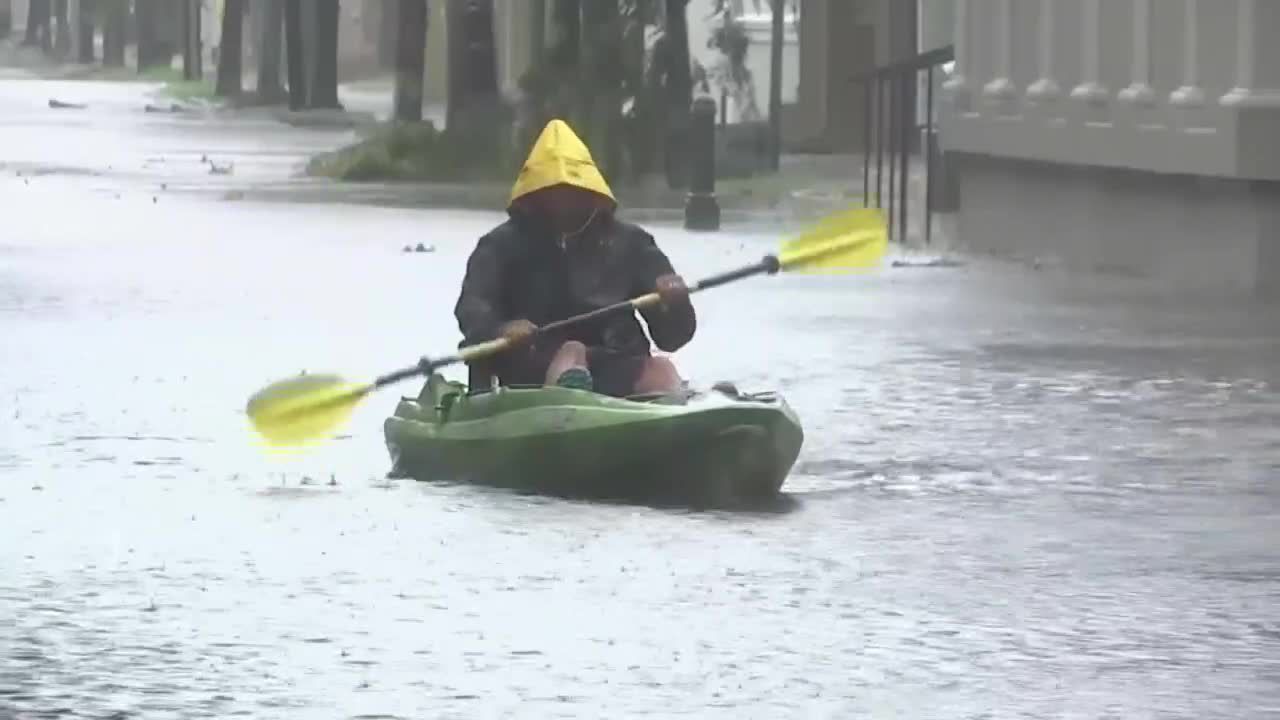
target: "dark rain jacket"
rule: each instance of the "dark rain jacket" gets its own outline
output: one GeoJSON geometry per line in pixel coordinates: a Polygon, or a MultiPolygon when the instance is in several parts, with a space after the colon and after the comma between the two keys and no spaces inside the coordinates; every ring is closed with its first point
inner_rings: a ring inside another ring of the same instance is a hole
{"type": "MultiPolygon", "coordinates": [[[[599,214],[581,234],[563,243],[538,220],[512,208],[510,219],[481,238],[470,257],[455,312],[466,345],[495,338],[502,323],[524,318],[540,326],[652,292],[658,277],[675,271],[650,234],[639,227],[615,218],[611,212],[599,214]]],[[[551,340],[556,345],[571,339],[612,354],[643,356],[650,354],[650,343],[634,311],[591,323],[572,326],[551,340]]],[[[665,309],[659,306],[640,311],[654,344],[663,351],[674,352],[690,341],[697,325],[692,304],[687,302],[665,309]]]]}

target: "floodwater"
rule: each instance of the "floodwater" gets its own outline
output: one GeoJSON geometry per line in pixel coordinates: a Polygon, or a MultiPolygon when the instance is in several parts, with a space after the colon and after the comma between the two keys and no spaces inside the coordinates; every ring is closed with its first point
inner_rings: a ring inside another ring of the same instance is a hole
{"type": "MultiPolygon", "coordinates": [[[[891,268],[869,276],[755,278],[699,296],[700,335],[676,360],[690,378],[783,390],[805,422],[807,445],[787,488],[796,506],[784,514],[699,513],[526,497],[492,490],[389,481],[379,422],[395,405],[396,388],[369,400],[343,437],[300,457],[272,458],[254,445],[241,409],[261,384],[300,370],[374,374],[456,346],[452,300],[471,244],[499,215],[313,204],[302,206],[160,192],[138,167],[148,156],[197,162],[204,125],[183,119],[129,130],[130,91],[93,88],[116,105],[115,162],[136,167],[132,180],[65,169],[95,165],[95,156],[65,152],[105,129],[80,120],[0,135],[0,155],[34,158],[37,137],[65,166],[54,174],[0,172],[4,227],[0,240],[0,538],[0,717],[151,718],[701,717],[1256,718],[1280,716],[1280,317],[1273,308],[1215,299],[1179,306],[1119,278],[1084,279],[975,262],[956,269],[891,268]],[[436,252],[401,253],[421,241],[436,252]]],[[[771,234],[730,230],[708,237],[654,225],[661,244],[690,279],[760,257],[771,234]]],[[[39,121],[44,95],[0,83],[0,114],[39,121]]],[[[326,130],[296,143],[334,141],[326,130]]]]}

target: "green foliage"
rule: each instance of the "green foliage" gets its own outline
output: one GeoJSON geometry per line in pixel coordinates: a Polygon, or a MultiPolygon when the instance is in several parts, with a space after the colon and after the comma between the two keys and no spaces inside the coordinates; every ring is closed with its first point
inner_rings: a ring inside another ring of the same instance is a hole
{"type": "Polygon", "coordinates": [[[309,174],[351,181],[408,180],[443,182],[461,182],[512,179],[520,161],[511,151],[510,144],[438,129],[430,121],[419,123],[397,123],[380,127],[359,143],[315,157],[308,166],[309,174]]]}
{"type": "Polygon", "coordinates": [[[209,80],[197,80],[193,81],[177,80],[167,82],[161,92],[165,96],[181,102],[215,102],[219,100],[215,97],[214,86],[209,80]]]}

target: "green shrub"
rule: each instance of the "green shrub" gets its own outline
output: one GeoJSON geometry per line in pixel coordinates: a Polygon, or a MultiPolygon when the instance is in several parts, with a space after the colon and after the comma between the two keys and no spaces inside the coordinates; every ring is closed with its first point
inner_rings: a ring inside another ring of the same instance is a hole
{"type": "Polygon", "coordinates": [[[312,174],[350,181],[407,180],[446,182],[464,182],[484,180],[510,180],[518,168],[506,137],[491,137],[439,130],[430,122],[416,123],[398,123],[380,127],[364,139],[350,146],[314,157],[307,170],[312,174]]]}

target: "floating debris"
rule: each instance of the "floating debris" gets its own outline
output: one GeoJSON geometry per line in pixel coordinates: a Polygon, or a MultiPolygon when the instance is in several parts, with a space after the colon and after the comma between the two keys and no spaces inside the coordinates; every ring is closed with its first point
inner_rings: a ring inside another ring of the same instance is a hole
{"type": "Polygon", "coordinates": [[[171,104],[167,107],[148,103],[144,107],[144,112],[151,113],[176,113],[185,112],[189,109],[181,105],[174,103],[171,104]]]}
{"type": "Polygon", "coordinates": [[[86,109],[88,105],[77,103],[72,103],[61,101],[51,98],[50,98],[48,102],[49,107],[55,109],[86,109]]]}
{"type": "Polygon", "coordinates": [[[949,258],[931,258],[918,260],[906,259],[897,259],[892,262],[892,267],[938,268],[951,268],[964,266],[961,261],[949,258]]]}

